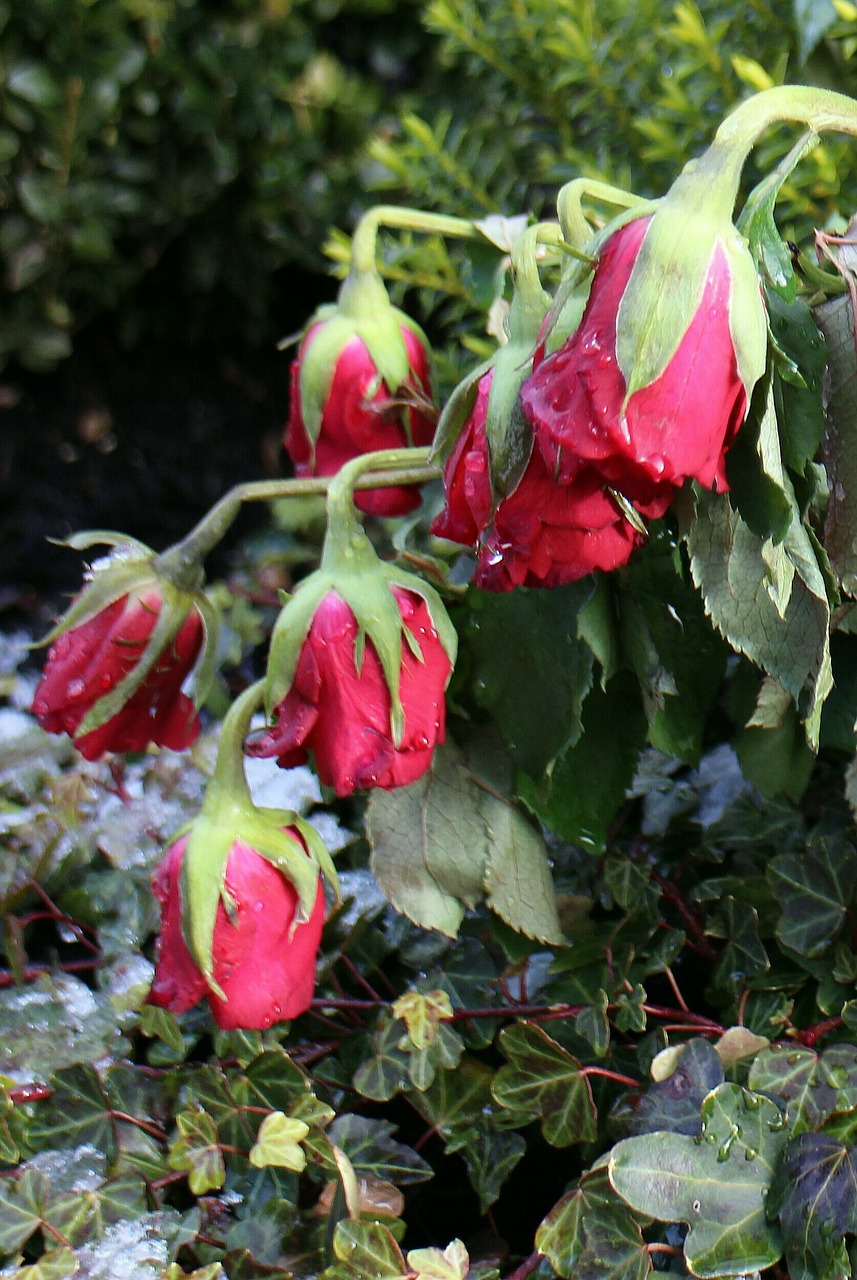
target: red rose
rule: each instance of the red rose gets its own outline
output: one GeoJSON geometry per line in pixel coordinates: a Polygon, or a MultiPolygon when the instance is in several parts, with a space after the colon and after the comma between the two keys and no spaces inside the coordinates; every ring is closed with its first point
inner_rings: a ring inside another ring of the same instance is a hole
{"type": "MultiPolygon", "coordinates": [[[[303,340],[291,370],[290,412],[284,443],[298,476],[332,475],[353,458],[372,451],[430,444],[434,435],[435,417],[422,411],[419,405],[431,406],[431,390],[428,354],[420,337],[404,323],[399,326],[411,371],[407,382],[393,393],[379,377],[378,370],[363,340],[356,334],[348,339],[338,355],[324,407],[319,433],[314,450],[304,421],[300,385],[302,362],[326,323],[322,321],[311,326],[303,340]]],[[[356,506],[369,514],[387,516],[407,513],[418,505],[420,498],[416,486],[403,486],[356,492],[356,506]]]]}
{"type": "Polygon", "coordinates": [[[192,702],[180,689],[196,660],[203,642],[204,628],[200,612],[192,606],[174,638],[141,684],[116,713],[101,726],[79,735],[78,728],[98,701],[110,693],[138,666],[163,607],[163,597],[156,585],[121,597],[84,622],[60,634],[50,649],[44,673],[35,694],[32,709],[42,727],[52,733],[68,732],[82,756],[93,761],[106,752],[142,751],[150,742],[176,750],[187,748],[199,735],[199,720],[192,702]]]}
{"type": "Polygon", "coordinates": [[[658,518],[669,508],[674,486],[627,474],[612,484],[593,465],[581,468],[570,483],[558,483],[536,447],[516,488],[500,501],[492,519],[485,422],[492,375],[490,370],[480,380],[476,403],[445,467],[446,508],[432,524],[432,533],[477,548],[477,566],[473,582],[479,587],[502,592],[518,586],[551,587],[574,581],[596,569],[609,570],[624,564],[644,537],[628,520],[610,489],[615,487],[644,518],[658,518]]]}
{"type": "Polygon", "coordinates": [[[404,734],[397,745],[391,726],[391,696],[378,655],[371,640],[366,638],[362,661],[357,658],[358,624],[350,606],[333,590],[326,594],[317,608],[302,646],[291,686],[275,710],[276,725],[251,739],[246,749],[251,756],[276,757],[283,768],[305,762],[312,750],[319,778],[343,797],[358,788],[391,788],[413,782],[429,768],[435,744],[443,742],[445,729],[445,690],[452,664],[441,642],[423,597],[391,583],[390,587],[406,627],[422,657],[417,657],[409,643],[403,643],[398,691],[404,715],[404,734]]]}
{"type": "MultiPolygon", "coordinates": [[[[725,455],[747,411],[747,392],[739,375],[730,319],[733,274],[721,239],[714,238],[698,307],[661,375],[633,392],[623,410],[627,385],[617,358],[617,325],[622,326],[621,306],[651,218],[639,218],[620,228],[607,240],[601,252],[581,325],[559,349],[539,363],[521,389],[521,402],[547,464],[567,483],[591,465],[610,483],[622,488],[629,475],[678,484],[691,477],[705,486],[726,490],[725,455]]],[[[663,281],[664,291],[678,286],[667,277],[663,281]]]]}
{"type": "MultiPolygon", "coordinates": [[[[222,1028],[266,1028],[279,1021],[295,1018],[309,1008],[314,992],[317,953],[324,921],[325,902],[321,879],[310,920],[293,926],[298,898],[292,883],[257,851],[239,839],[233,843],[226,863],[224,889],[233,906],[229,915],[221,902],[218,906],[213,938],[213,980],[224,992],[224,1000],[211,990],[191,957],[182,932],[180,869],[188,837],[184,836],[171,846],[153,876],[153,889],[162,909],[161,934],[156,972],[148,1002],[180,1014],[205,997],[209,1000],[215,1022],[222,1028]]],[[[306,852],[302,840],[291,828],[283,830],[306,852]]]]}

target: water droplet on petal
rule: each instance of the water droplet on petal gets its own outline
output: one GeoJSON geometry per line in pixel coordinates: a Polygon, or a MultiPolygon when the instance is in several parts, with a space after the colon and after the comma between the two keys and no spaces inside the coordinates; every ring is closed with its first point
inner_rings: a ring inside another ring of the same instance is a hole
{"type": "Polygon", "coordinates": [[[85,686],[84,680],[78,678],[70,681],[67,686],[66,693],[67,697],[72,699],[77,698],[84,692],[85,686]]]}

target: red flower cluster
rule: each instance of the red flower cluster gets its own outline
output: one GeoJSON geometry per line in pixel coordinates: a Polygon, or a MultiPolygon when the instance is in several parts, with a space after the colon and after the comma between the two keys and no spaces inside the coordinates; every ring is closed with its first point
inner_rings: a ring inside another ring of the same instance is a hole
{"type": "MultiPolygon", "coordinates": [[[[638,530],[630,523],[600,473],[594,467],[583,468],[569,484],[559,484],[536,446],[516,488],[498,504],[493,514],[485,423],[491,379],[490,370],[480,381],[476,404],[445,468],[446,508],[432,524],[432,533],[463,544],[477,545],[477,566],[473,582],[479,587],[500,592],[519,586],[552,587],[573,581],[596,569],[609,570],[625,563],[634,547],[644,540],[638,530]]],[[[672,500],[673,487],[641,479],[634,486],[634,507],[649,519],[663,515],[672,500]]]]}
{"type": "Polygon", "coordinates": [[[83,756],[92,761],[107,752],[142,751],[150,742],[176,750],[187,748],[199,735],[199,720],[191,700],[180,689],[200,653],[204,634],[203,620],[197,609],[192,607],[170,646],[159,657],[153,669],[116,714],[99,727],[80,735],[78,729],[94,705],[118,686],[138,665],[158,620],[164,599],[156,586],[138,592],[122,596],[83,623],[61,634],[50,648],[44,673],[35,693],[32,710],[42,727],[51,733],[69,733],[83,756]]]}
{"type": "Polygon", "coordinates": [[[723,247],[716,241],[697,310],[661,376],[626,398],[626,384],[616,356],[618,314],[650,220],[644,217],[626,224],[609,238],[601,251],[581,325],[558,350],[545,357],[543,343],[537,348],[533,370],[520,389],[520,402],[534,437],[531,457],[517,486],[494,507],[489,476],[489,447],[485,430],[491,371],[481,379],[475,405],[445,468],[446,507],[431,527],[437,535],[477,547],[476,585],[497,591],[519,586],[554,586],[573,581],[596,569],[609,570],[624,564],[644,538],[641,521],[663,516],[678,486],[691,477],[708,486],[726,489],[725,456],[745,415],[748,399],[739,374],[729,318],[731,275],[723,247]]]}
{"type": "MultiPolygon", "coordinates": [[[[409,381],[394,394],[379,377],[377,368],[364,342],[355,334],[340,350],[323,413],[320,432],[313,448],[304,420],[300,388],[301,364],[326,323],[320,320],[307,331],[291,369],[290,413],[284,443],[299,476],[333,475],[347,462],[360,455],[377,450],[430,444],[434,433],[434,416],[422,410],[432,402],[428,354],[419,336],[404,323],[399,326],[407,350],[411,373],[409,381]]],[[[370,514],[385,516],[405,514],[417,506],[420,499],[416,486],[401,486],[356,492],[355,501],[358,508],[370,514]]]]}
{"type": "Polygon", "coordinates": [[[445,689],[451,670],[451,662],[442,646],[424,599],[414,592],[391,586],[404,623],[422,657],[418,658],[407,643],[402,648],[399,694],[404,713],[404,737],[395,744],[391,726],[391,696],[379,658],[369,638],[359,667],[355,658],[359,627],[350,606],[334,591],[321,600],[301,649],[292,685],[275,711],[276,724],[247,742],[248,755],[267,758],[276,757],[283,768],[306,762],[312,750],[319,778],[343,797],[358,788],[390,788],[414,782],[429,767],[435,745],[445,740],[445,689]]]}
{"type": "MultiPolygon", "coordinates": [[[[180,877],[187,836],[172,844],[153,877],[153,889],[162,909],[161,935],[156,973],[148,1001],[177,1014],[186,1011],[204,997],[208,999],[215,1022],[222,1028],[267,1028],[276,1022],[296,1018],[309,1007],[314,993],[316,958],[324,922],[325,902],[321,879],[310,920],[294,924],[298,896],[293,884],[253,848],[239,840],[233,844],[226,866],[224,888],[235,907],[231,919],[221,902],[218,907],[213,940],[213,979],[225,994],[223,999],[211,990],[190,955],[182,933],[180,877]]],[[[300,836],[291,827],[284,830],[306,851],[300,836]]]]}

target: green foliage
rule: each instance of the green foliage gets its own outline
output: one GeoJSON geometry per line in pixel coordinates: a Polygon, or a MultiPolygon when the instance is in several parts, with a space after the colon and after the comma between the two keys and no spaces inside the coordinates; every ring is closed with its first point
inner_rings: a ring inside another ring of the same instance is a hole
{"type": "MultiPolygon", "coordinates": [[[[320,26],[336,9],[305,0],[293,5],[232,0],[213,9],[176,0],[140,4],[136,0],[38,1],[0,6],[5,73],[0,103],[0,259],[9,292],[0,334],[0,361],[13,354],[35,369],[48,367],[70,352],[74,331],[97,311],[119,309],[121,327],[129,338],[166,323],[170,306],[182,308],[187,327],[211,326],[210,299],[241,314],[246,336],[271,340],[272,272],[289,263],[317,264],[316,251],[330,221],[343,217],[357,153],[379,103],[379,87],[346,66],[325,45],[320,26]],[[168,305],[143,301],[133,288],[168,253],[181,274],[168,305]]],[[[356,16],[365,23],[376,5],[366,4],[356,16]]]]}

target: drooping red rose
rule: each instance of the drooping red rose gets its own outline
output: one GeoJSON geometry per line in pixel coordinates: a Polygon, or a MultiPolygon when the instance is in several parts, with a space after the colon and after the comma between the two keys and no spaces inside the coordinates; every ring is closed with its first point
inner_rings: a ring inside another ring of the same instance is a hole
{"type": "Polygon", "coordinates": [[[78,729],[96,703],[114,690],[140,663],[163,606],[163,597],[156,585],[121,597],[84,622],[60,634],[49,650],[47,663],[33,700],[32,710],[42,727],[52,733],[68,733],[83,756],[93,761],[108,751],[120,752],[141,751],[150,743],[182,751],[199,736],[199,720],[192,701],[180,688],[194,665],[203,643],[204,627],[200,612],[192,606],[171,643],[165,648],[140,686],[108,721],[81,735],[78,729]]]}
{"type": "MultiPolygon", "coordinates": [[[[363,340],[356,333],[347,340],[338,355],[314,449],[304,421],[301,393],[301,370],[304,359],[326,323],[322,320],[308,329],[291,369],[290,409],[284,444],[298,476],[333,475],[350,459],[376,450],[428,445],[434,436],[435,417],[431,411],[431,387],[428,354],[420,336],[403,322],[399,327],[407,351],[410,373],[406,384],[392,392],[379,378],[378,370],[363,340]]],[[[356,506],[368,514],[385,516],[405,514],[419,505],[419,490],[413,485],[360,491],[355,494],[356,506]]]]}
{"type": "MultiPolygon", "coordinates": [[[[224,1000],[211,990],[189,953],[182,931],[181,866],[187,840],[185,835],[170,847],[152,879],[155,894],[161,905],[161,933],[156,971],[148,1002],[176,1013],[184,1012],[203,998],[208,998],[216,1024],[223,1029],[260,1029],[298,1016],[310,1006],[315,986],[316,959],[325,916],[325,900],[320,876],[314,908],[308,921],[294,925],[298,897],[294,886],[273,864],[241,840],[234,841],[226,863],[224,889],[235,908],[231,919],[221,901],[218,907],[213,939],[213,978],[224,994],[224,1000]]],[[[306,852],[301,837],[290,828],[283,829],[306,852]]]]}
{"type": "MultiPolygon", "coordinates": [[[[733,274],[723,242],[714,237],[698,305],[665,369],[657,378],[634,391],[625,406],[626,384],[617,355],[617,325],[623,325],[622,306],[651,218],[641,217],[626,224],[609,237],[601,251],[581,325],[560,348],[541,361],[521,388],[521,401],[545,460],[561,480],[568,482],[593,465],[607,481],[622,487],[629,474],[679,485],[690,477],[709,487],[726,490],[725,456],[747,412],[747,393],[739,373],[730,319],[733,274]]],[[[662,288],[668,293],[677,283],[665,275],[662,288]]]]}
{"type": "Polygon", "coordinates": [[[432,524],[432,533],[475,548],[478,560],[473,583],[482,588],[501,592],[518,586],[555,587],[576,580],[597,569],[610,570],[626,563],[633,549],[644,541],[644,536],[628,519],[610,488],[615,488],[642,517],[649,519],[663,515],[673,498],[673,485],[629,473],[610,483],[595,466],[583,466],[569,484],[557,481],[535,446],[517,487],[500,501],[493,516],[485,426],[492,371],[482,376],[473,410],[447,462],[444,474],[447,506],[432,524]]]}
{"type": "Polygon", "coordinates": [[[404,623],[421,656],[417,657],[408,643],[403,643],[398,692],[404,715],[404,733],[397,744],[391,724],[391,696],[380,660],[371,640],[367,638],[361,660],[357,647],[358,625],[351,607],[333,590],[326,594],[317,608],[301,649],[291,687],[274,711],[275,726],[250,738],[246,751],[255,757],[276,758],[283,768],[306,762],[311,750],[320,779],[342,796],[362,788],[390,788],[414,782],[430,765],[435,745],[445,740],[445,690],[452,664],[439,638],[424,599],[414,592],[390,585],[404,623]]]}

